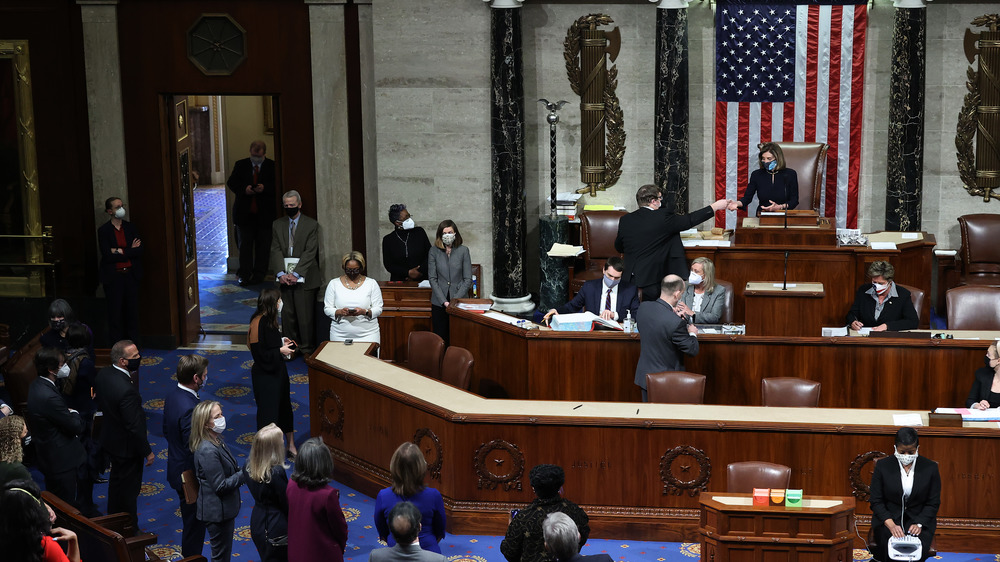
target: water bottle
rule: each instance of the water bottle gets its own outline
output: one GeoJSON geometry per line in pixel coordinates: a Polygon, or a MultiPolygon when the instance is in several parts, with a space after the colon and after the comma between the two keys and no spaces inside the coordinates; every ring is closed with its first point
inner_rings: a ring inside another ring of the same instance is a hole
{"type": "Polygon", "coordinates": [[[633,333],[633,320],[631,316],[631,311],[629,310],[627,314],[626,318],[623,323],[624,331],[626,333],[633,333]]]}

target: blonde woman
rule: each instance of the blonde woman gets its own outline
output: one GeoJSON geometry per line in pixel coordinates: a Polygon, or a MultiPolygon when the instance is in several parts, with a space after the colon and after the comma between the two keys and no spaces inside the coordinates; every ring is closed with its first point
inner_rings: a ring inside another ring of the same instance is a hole
{"type": "Polygon", "coordinates": [[[704,324],[714,324],[720,322],[726,297],[726,289],[716,284],[714,263],[706,257],[700,257],[693,260],[690,270],[687,287],[674,309],[691,323],[704,324]]]}
{"type": "Polygon", "coordinates": [[[0,487],[11,481],[20,479],[31,480],[31,474],[22,463],[23,457],[22,441],[27,435],[27,430],[24,419],[20,416],[11,415],[0,419],[0,487]]]}
{"type": "Polygon", "coordinates": [[[346,341],[380,343],[380,334],[378,318],[383,308],[383,298],[377,282],[373,279],[366,277],[366,262],[363,254],[357,250],[344,255],[341,262],[345,274],[330,281],[324,299],[324,313],[332,319],[330,334],[330,341],[346,341]]]}
{"type": "Polygon", "coordinates": [[[288,503],[286,491],[288,480],[285,470],[289,467],[284,461],[285,445],[281,429],[272,422],[258,431],[253,440],[249,460],[245,468],[245,480],[249,490],[255,501],[250,522],[251,536],[261,558],[261,562],[283,562],[288,560],[287,536],[288,532],[288,503]]]}
{"type": "Polygon", "coordinates": [[[441,553],[439,542],[445,535],[446,520],[441,493],[437,489],[425,487],[424,481],[427,470],[427,464],[422,452],[414,443],[406,442],[397,448],[390,460],[390,473],[393,486],[381,490],[377,495],[375,507],[375,525],[381,539],[386,540],[390,547],[396,544],[389,527],[389,513],[395,505],[404,501],[409,502],[418,508],[421,514],[421,528],[419,533],[420,549],[441,553]]]}
{"type": "Polygon", "coordinates": [[[212,562],[229,561],[231,556],[235,517],[239,514],[241,503],[239,489],[243,482],[243,472],[221,437],[226,428],[226,422],[219,401],[203,401],[196,406],[192,414],[190,446],[194,454],[195,471],[199,484],[197,504],[197,518],[205,523],[211,546],[211,558],[212,562]]]}

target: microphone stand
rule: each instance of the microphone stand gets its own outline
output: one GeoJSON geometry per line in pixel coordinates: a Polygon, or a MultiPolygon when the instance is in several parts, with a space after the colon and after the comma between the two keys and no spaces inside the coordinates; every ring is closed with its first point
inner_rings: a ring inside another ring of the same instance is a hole
{"type": "Polygon", "coordinates": [[[788,265],[789,251],[786,250],[784,254],[784,279],[782,289],[783,291],[787,291],[787,279],[788,265]]]}

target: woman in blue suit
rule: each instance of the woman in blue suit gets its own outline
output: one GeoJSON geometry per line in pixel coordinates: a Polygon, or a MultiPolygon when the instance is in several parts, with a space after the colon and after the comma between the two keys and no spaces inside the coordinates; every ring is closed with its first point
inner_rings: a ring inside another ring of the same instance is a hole
{"type": "Polygon", "coordinates": [[[203,401],[196,406],[192,415],[191,448],[194,453],[195,472],[199,483],[197,506],[197,518],[206,523],[211,549],[212,562],[229,561],[231,556],[235,517],[239,514],[241,503],[239,487],[243,484],[243,473],[221,437],[227,426],[220,403],[215,401],[203,401]]]}
{"type": "Polygon", "coordinates": [[[433,332],[442,337],[446,346],[449,345],[449,320],[446,309],[454,299],[465,298],[472,283],[471,257],[468,248],[462,244],[463,240],[456,224],[450,219],[441,222],[438,227],[435,242],[428,255],[428,277],[432,289],[431,310],[433,332]]]}
{"type": "Polygon", "coordinates": [[[391,487],[381,490],[376,497],[375,512],[375,524],[380,539],[385,540],[390,547],[396,544],[389,527],[389,514],[393,507],[400,502],[409,501],[421,511],[421,528],[419,534],[420,548],[427,551],[442,553],[438,542],[444,538],[446,522],[442,496],[437,489],[426,487],[424,481],[427,470],[427,464],[422,452],[415,444],[408,442],[399,446],[392,456],[390,462],[391,487]]]}

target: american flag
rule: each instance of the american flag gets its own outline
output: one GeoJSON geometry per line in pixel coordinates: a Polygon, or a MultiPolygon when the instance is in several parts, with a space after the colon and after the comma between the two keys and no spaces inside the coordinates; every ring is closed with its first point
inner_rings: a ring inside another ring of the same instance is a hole
{"type": "MultiPolygon", "coordinates": [[[[803,0],[788,0],[782,4],[750,4],[732,0],[720,0],[717,7],[716,40],[715,174],[717,198],[737,199],[745,191],[751,172],[757,168],[758,143],[770,141],[824,142],[828,144],[825,184],[821,189],[820,215],[835,218],[837,227],[857,228],[867,4],[841,0],[824,0],[824,6],[803,0]]],[[[716,216],[716,226],[735,227],[737,213],[721,211],[716,216]]]]}

